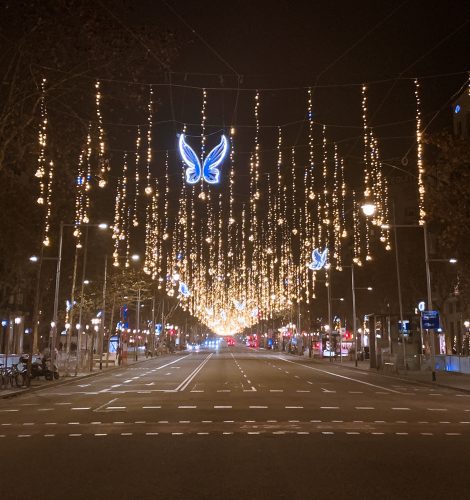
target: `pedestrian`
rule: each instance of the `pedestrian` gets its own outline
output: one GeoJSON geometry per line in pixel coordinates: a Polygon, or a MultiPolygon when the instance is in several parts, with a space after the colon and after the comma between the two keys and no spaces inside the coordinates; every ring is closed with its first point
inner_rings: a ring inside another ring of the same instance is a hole
{"type": "Polygon", "coordinates": [[[122,347],[120,346],[118,346],[117,351],[118,366],[121,366],[122,360],[122,347]]]}

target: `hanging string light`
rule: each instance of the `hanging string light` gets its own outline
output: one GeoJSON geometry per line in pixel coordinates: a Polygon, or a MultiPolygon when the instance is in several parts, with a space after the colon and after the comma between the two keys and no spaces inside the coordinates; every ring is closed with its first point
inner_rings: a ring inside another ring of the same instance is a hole
{"type": "Polygon", "coordinates": [[[108,161],[105,158],[105,142],[103,125],[103,121],[101,111],[101,99],[102,97],[100,88],[101,84],[98,79],[95,83],[96,94],[95,95],[95,102],[97,122],[98,132],[98,186],[103,189],[107,183],[107,176],[110,169],[108,161]]]}
{"type": "Polygon", "coordinates": [[[421,104],[419,92],[420,85],[418,79],[414,79],[415,89],[416,111],[416,133],[417,155],[418,179],[419,210],[419,225],[424,225],[426,215],[425,208],[425,193],[424,178],[425,172],[423,162],[423,150],[421,126],[421,104]]]}
{"type": "Polygon", "coordinates": [[[356,198],[356,193],[354,190],[352,193],[353,211],[352,209],[353,227],[353,261],[357,266],[362,266],[361,253],[361,236],[360,213],[360,208],[356,198]]]}
{"type": "Polygon", "coordinates": [[[333,181],[332,201],[333,223],[333,242],[334,240],[333,256],[336,261],[336,267],[340,272],[342,269],[342,244],[341,209],[342,187],[340,184],[340,162],[336,143],[334,146],[334,158],[333,181]]]}
{"type": "Polygon", "coordinates": [[[52,189],[54,169],[54,165],[52,161],[49,162],[48,177],[45,205],[44,233],[43,246],[50,246],[50,222],[51,216],[52,194],[52,189]]]}
{"type": "Polygon", "coordinates": [[[46,79],[43,77],[41,84],[40,111],[40,121],[38,135],[39,152],[38,159],[38,166],[35,175],[35,177],[39,179],[39,194],[37,199],[37,203],[44,206],[46,189],[46,158],[47,136],[47,110],[45,100],[45,93],[46,79]]]}
{"type": "Polygon", "coordinates": [[[152,159],[152,139],[153,117],[153,89],[151,85],[149,91],[148,113],[147,124],[148,124],[147,131],[147,145],[146,168],[146,180],[145,195],[151,195],[153,191],[151,184],[151,172],[150,167],[152,159]]]}
{"type": "Polygon", "coordinates": [[[139,227],[138,212],[139,189],[140,187],[140,154],[141,136],[141,132],[140,127],[137,127],[136,149],[135,156],[135,189],[134,196],[133,219],[132,223],[134,227],[139,227]]]}
{"type": "Polygon", "coordinates": [[[328,147],[326,135],[326,126],[322,127],[323,138],[322,142],[323,148],[322,147],[323,155],[323,179],[324,183],[323,188],[323,195],[322,199],[323,205],[323,220],[322,222],[324,227],[323,236],[323,247],[325,248],[329,246],[330,240],[330,223],[331,225],[330,210],[329,198],[328,181],[329,177],[328,172],[328,147]]]}

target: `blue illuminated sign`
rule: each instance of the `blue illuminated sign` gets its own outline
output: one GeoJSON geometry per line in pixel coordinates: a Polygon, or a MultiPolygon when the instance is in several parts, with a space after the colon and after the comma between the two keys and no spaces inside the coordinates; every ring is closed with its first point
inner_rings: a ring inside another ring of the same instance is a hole
{"type": "Polygon", "coordinates": [[[439,323],[439,315],[438,311],[423,311],[421,315],[422,328],[425,329],[431,329],[438,330],[440,326],[439,323]]]}

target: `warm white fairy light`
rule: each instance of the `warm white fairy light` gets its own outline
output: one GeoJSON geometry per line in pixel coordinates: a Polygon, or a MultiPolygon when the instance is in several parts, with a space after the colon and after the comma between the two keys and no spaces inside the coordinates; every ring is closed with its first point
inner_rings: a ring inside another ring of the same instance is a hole
{"type": "Polygon", "coordinates": [[[46,158],[47,136],[47,125],[48,121],[47,114],[47,110],[45,100],[45,91],[46,79],[43,77],[41,84],[40,111],[41,118],[40,121],[38,135],[39,152],[38,157],[38,166],[35,175],[39,180],[39,194],[37,199],[37,203],[44,206],[46,189],[46,158]]]}
{"type": "Polygon", "coordinates": [[[95,95],[95,102],[97,122],[98,132],[98,170],[99,168],[98,176],[99,180],[97,185],[101,188],[104,188],[107,183],[107,176],[109,169],[109,164],[105,158],[105,142],[103,124],[103,120],[101,110],[101,100],[102,96],[101,91],[101,84],[98,79],[95,83],[96,94],[95,95]]]}
{"type": "Polygon", "coordinates": [[[418,179],[419,210],[419,225],[424,225],[426,215],[425,208],[425,189],[424,180],[425,172],[423,162],[423,150],[421,124],[421,104],[419,92],[419,82],[416,78],[414,81],[415,85],[416,113],[416,133],[417,155],[418,179]]]}
{"type": "Polygon", "coordinates": [[[140,154],[141,136],[141,132],[140,127],[137,127],[136,149],[135,156],[135,187],[134,196],[133,219],[132,223],[134,227],[139,226],[138,211],[139,206],[138,206],[140,182],[140,154]]]}
{"type": "Polygon", "coordinates": [[[326,135],[326,126],[322,126],[322,130],[323,138],[322,136],[323,168],[323,194],[322,198],[323,208],[323,217],[322,224],[324,227],[323,239],[323,243],[322,247],[328,247],[330,238],[330,227],[331,223],[330,212],[329,193],[328,188],[328,147],[326,135]]]}
{"type": "Polygon", "coordinates": [[[362,265],[361,254],[362,254],[361,247],[361,240],[360,209],[358,202],[357,204],[356,194],[354,190],[352,193],[353,211],[352,209],[353,227],[353,261],[356,265],[360,266],[362,265]]]}
{"type": "Polygon", "coordinates": [[[48,177],[45,204],[44,232],[43,246],[50,246],[50,220],[51,216],[52,194],[52,189],[54,169],[54,165],[52,161],[49,162],[48,177]]]}
{"type": "Polygon", "coordinates": [[[146,180],[145,195],[151,195],[153,191],[151,184],[151,172],[150,167],[152,159],[152,139],[153,117],[153,89],[150,85],[149,96],[148,108],[148,112],[147,125],[148,123],[147,132],[147,144],[146,167],[146,180]]]}
{"type": "Polygon", "coordinates": [[[336,261],[336,268],[341,271],[342,268],[342,244],[341,240],[342,236],[341,213],[341,204],[342,194],[340,180],[341,175],[340,172],[340,162],[336,143],[334,146],[334,160],[333,179],[332,202],[333,228],[333,239],[334,243],[333,252],[333,256],[336,261]]]}

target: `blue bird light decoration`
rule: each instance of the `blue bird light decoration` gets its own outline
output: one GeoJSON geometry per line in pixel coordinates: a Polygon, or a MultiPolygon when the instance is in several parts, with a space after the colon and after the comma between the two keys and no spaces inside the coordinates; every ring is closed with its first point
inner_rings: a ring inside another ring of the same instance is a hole
{"type": "Polygon", "coordinates": [[[322,253],[321,251],[320,253],[320,249],[314,249],[312,253],[312,262],[308,264],[309,269],[314,270],[312,271],[317,271],[321,269],[325,266],[327,262],[328,248],[325,248],[322,253]]]}

